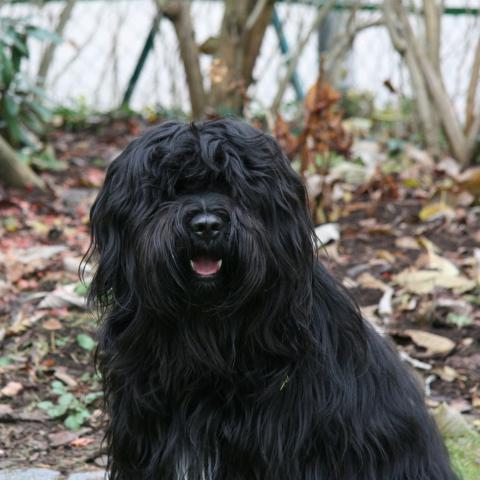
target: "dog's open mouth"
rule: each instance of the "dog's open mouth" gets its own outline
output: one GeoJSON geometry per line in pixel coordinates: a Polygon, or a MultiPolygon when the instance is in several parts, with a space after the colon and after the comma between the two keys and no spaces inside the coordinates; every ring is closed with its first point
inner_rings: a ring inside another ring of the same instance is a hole
{"type": "Polygon", "coordinates": [[[208,277],[212,276],[216,274],[220,271],[222,264],[222,259],[216,260],[206,257],[197,257],[197,258],[190,260],[191,266],[194,272],[198,275],[202,277],[208,277]]]}

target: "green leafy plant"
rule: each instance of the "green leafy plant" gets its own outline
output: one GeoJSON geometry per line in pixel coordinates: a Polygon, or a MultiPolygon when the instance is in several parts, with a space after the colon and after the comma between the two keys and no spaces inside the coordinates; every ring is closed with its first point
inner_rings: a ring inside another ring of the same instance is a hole
{"type": "Polygon", "coordinates": [[[35,39],[43,41],[61,42],[60,38],[55,34],[31,24],[25,19],[16,19],[4,17],[0,19],[0,134],[5,135],[8,141],[14,145],[33,145],[35,138],[43,133],[45,123],[51,119],[51,112],[46,106],[46,100],[44,92],[33,83],[22,67],[24,61],[29,58],[29,39],[35,39]]]}
{"type": "Polygon", "coordinates": [[[49,401],[43,401],[37,404],[38,407],[46,411],[50,417],[55,418],[65,417],[64,422],[65,427],[71,430],[78,430],[91,415],[87,406],[103,395],[101,392],[92,392],[86,395],[81,399],[77,398],[73,393],[69,392],[64,384],[59,381],[53,381],[51,385],[53,393],[58,396],[56,403],[49,401]]]}
{"type": "Polygon", "coordinates": [[[86,334],[80,334],[76,337],[78,345],[82,348],[88,351],[90,351],[94,349],[96,345],[96,343],[94,339],[93,338],[86,334]]]}

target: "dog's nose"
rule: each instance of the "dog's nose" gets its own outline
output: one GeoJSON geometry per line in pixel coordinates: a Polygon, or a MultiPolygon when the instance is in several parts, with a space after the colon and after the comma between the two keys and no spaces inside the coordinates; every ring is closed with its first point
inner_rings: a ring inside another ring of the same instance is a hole
{"type": "Polygon", "coordinates": [[[190,223],[190,227],[193,232],[198,236],[205,240],[211,240],[219,235],[224,226],[224,221],[217,215],[210,213],[201,213],[194,216],[190,223]]]}

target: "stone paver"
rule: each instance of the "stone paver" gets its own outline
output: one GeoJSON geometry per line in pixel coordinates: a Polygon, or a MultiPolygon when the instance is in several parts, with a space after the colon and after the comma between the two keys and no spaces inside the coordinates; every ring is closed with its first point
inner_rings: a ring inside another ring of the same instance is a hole
{"type": "Polygon", "coordinates": [[[98,470],[100,471],[93,471],[79,472],[71,474],[68,478],[68,480],[104,480],[106,479],[104,471],[98,470]]]}
{"type": "Polygon", "coordinates": [[[0,480],[59,480],[67,478],[67,480],[107,480],[104,470],[88,471],[78,472],[70,474],[68,477],[63,476],[57,471],[47,469],[35,468],[30,469],[23,469],[0,471],[0,480]]]}
{"type": "Polygon", "coordinates": [[[12,470],[4,471],[0,471],[0,480],[59,480],[61,477],[60,473],[57,471],[46,469],[35,468],[31,469],[12,470]]]}

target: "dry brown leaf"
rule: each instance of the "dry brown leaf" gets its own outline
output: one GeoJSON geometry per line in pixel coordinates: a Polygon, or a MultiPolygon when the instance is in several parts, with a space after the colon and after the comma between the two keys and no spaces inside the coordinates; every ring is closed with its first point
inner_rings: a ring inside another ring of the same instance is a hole
{"type": "Polygon", "coordinates": [[[405,236],[407,237],[402,237],[398,238],[395,240],[395,244],[398,248],[414,250],[419,250],[420,248],[418,241],[413,237],[411,237],[405,236]]]}
{"type": "Polygon", "coordinates": [[[425,349],[426,351],[422,353],[422,356],[428,357],[438,355],[448,355],[455,347],[455,343],[451,340],[445,337],[420,330],[408,329],[404,333],[409,336],[416,345],[425,349]]]}
{"type": "Polygon", "coordinates": [[[442,273],[446,275],[454,276],[458,276],[460,273],[459,269],[449,260],[445,258],[438,255],[432,251],[428,251],[429,262],[428,267],[431,269],[437,270],[442,273]]]}
{"type": "Polygon", "coordinates": [[[5,387],[4,386],[0,392],[3,396],[14,397],[18,395],[23,389],[23,385],[18,382],[10,381],[5,387]]]}
{"type": "Polygon", "coordinates": [[[364,288],[378,289],[379,290],[386,291],[391,288],[385,283],[379,280],[372,275],[368,272],[363,272],[357,279],[358,284],[364,288]]]}
{"type": "Polygon", "coordinates": [[[475,288],[476,282],[460,275],[454,276],[433,270],[405,270],[394,277],[394,281],[411,293],[422,294],[426,294],[432,292],[436,287],[450,289],[460,293],[466,292],[475,288]]]}
{"type": "Polygon", "coordinates": [[[50,447],[58,447],[64,445],[69,444],[74,441],[78,438],[78,434],[73,432],[64,430],[59,432],[54,433],[47,435],[50,442],[50,447]]]}
{"type": "Polygon", "coordinates": [[[392,265],[394,265],[396,261],[396,259],[394,255],[390,252],[382,249],[383,250],[379,250],[375,253],[378,258],[386,261],[392,265]]]}
{"type": "Polygon", "coordinates": [[[76,387],[78,384],[76,380],[68,374],[65,367],[57,367],[54,374],[56,378],[60,380],[68,386],[71,387],[76,387]]]}
{"type": "Polygon", "coordinates": [[[452,382],[459,377],[459,375],[457,371],[451,367],[450,367],[446,365],[441,368],[437,368],[432,371],[434,373],[439,376],[442,380],[450,383],[452,382]]]}
{"type": "Polygon", "coordinates": [[[472,167],[461,174],[457,177],[457,181],[460,187],[466,190],[471,194],[475,196],[475,197],[480,196],[480,167],[472,167]]]}
{"type": "Polygon", "coordinates": [[[80,438],[78,438],[70,442],[70,445],[73,447],[84,447],[94,443],[96,441],[92,438],[84,437],[80,438]]]}
{"type": "Polygon", "coordinates": [[[455,217],[455,213],[454,209],[445,203],[441,201],[437,202],[430,203],[424,206],[419,213],[420,220],[424,221],[428,221],[436,219],[442,217],[453,218],[455,217]]]}
{"type": "Polygon", "coordinates": [[[14,315],[11,325],[7,328],[6,332],[6,336],[11,336],[18,335],[24,332],[46,314],[43,312],[39,311],[33,314],[24,310],[21,310],[14,315]]]}
{"type": "Polygon", "coordinates": [[[43,321],[42,327],[47,330],[52,331],[58,330],[62,329],[62,324],[56,319],[52,318],[48,320],[47,319],[44,323],[43,321]]]}

